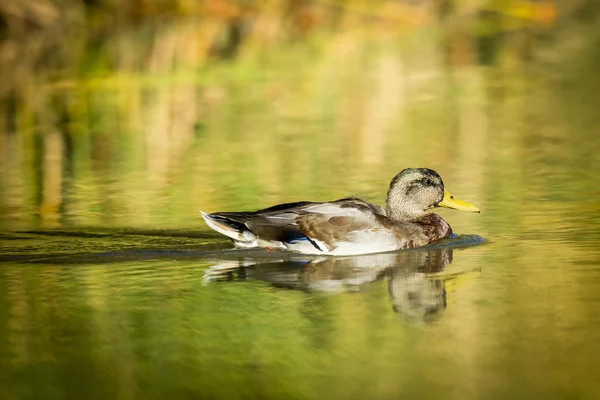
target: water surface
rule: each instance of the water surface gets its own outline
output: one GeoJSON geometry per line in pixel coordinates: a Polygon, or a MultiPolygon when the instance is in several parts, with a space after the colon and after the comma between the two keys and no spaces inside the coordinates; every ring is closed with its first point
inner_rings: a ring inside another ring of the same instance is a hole
{"type": "Polygon", "coordinates": [[[512,52],[500,54],[507,62],[490,65],[446,65],[435,41],[396,42],[385,35],[341,35],[321,46],[301,46],[256,60],[209,67],[199,72],[123,79],[120,73],[72,82],[33,80],[28,90],[37,94],[14,104],[2,137],[0,305],[0,391],[3,399],[264,398],[600,398],[600,335],[600,155],[600,93],[598,37],[588,33],[540,44],[532,60],[511,63],[512,52]],[[441,174],[449,191],[483,210],[479,215],[440,210],[460,236],[436,246],[390,254],[339,258],[307,258],[288,254],[230,250],[230,242],[205,228],[197,211],[253,210],[281,202],[332,199],[354,194],[382,204],[390,178],[405,167],[431,167],[441,174]]]}

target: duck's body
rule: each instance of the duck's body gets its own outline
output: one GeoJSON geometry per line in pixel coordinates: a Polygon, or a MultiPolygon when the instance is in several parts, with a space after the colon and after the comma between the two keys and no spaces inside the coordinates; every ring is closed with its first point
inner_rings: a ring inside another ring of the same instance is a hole
{"type": "Polygon", "coordinates": [[[440,176],[434,171],[422,168],[404,170],[392,180],[385,208],[357,198],[346,198],[328,202],[300,202],[283,204],[253,212],[221,212],[209,214],[202,212],[203,217],[209,227],[231,238],[237,247],[263,247],[294,251],[306,254],[333,255],[356,255],[391,251],[422,246],[448,236],[453,232],[450,226],[440,215],[424,211],[437,206],[443,206],[479,212],[475,207],[455,199],[445,191],[440,176]]]}

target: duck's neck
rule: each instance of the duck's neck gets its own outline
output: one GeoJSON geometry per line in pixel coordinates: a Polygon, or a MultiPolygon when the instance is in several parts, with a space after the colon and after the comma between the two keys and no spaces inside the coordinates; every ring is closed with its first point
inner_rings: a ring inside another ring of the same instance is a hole
{"type": "Polygon", "coordinates": [[[406,201],[395,196],[389,196],[386,200],[386,211],[388,217],[398,221],[403,221],[412,222],[416,221],[420,219],[429,213],[424,211],[410,202],[406,201]]]}

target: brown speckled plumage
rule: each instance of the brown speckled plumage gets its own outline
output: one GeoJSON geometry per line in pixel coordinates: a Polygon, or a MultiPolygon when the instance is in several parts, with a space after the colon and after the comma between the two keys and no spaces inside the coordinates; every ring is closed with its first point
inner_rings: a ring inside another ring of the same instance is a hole
{"type": "MultiPolygon", "coordinates": [[[[230,212],[202,214],[210,227],[233,239],[236,245],[242,247],[274,247],[309,253],[341,255],[358,254],[419,247],[449,236],[453,232],[450,226],[440,215],[426,211],[440,205],[446,194],[441,177],[433,170],[421,168],[403,170],[391,182],[386,201],[386,209],[358,198],[351,197],[323,203],[304,201],[279,205],[253,212],[230,212]]],[[[462,204],[471,207],[468,211],[479,211],[473,206],[463,202],[462,204]]]]}
{"type": "Polygon", "coordinates": [[[418,220],[414,222],[420,226],[424,234],[429,240],[431,242],[447,237],[452,234],[452,230],[450,226],[440,215],[433,213],[428,213],[418,220]]]}

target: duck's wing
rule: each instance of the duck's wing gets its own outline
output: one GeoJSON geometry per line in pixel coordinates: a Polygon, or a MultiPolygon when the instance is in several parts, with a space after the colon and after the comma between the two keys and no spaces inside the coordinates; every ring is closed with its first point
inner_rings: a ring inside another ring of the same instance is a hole
{"type": "Polygon", "coordinates": [[[359,209],[343,209],[343,213],[336,215],[315,213],[315,212],[301,215],[296,218],[296,223],[301,231],[328,254],[335,255],[354,255],[374,253],[396,250],[401,247],[395,234],[383,225],[378,215],[371,214],[359,209]]]}
{"type": "Polygon", "coordinates": [[[231,238],[236,246],[243,247],[285,247],[285,244],[299,240],[307,240],[305,235],[299,230],[295,220],[298,216],[306,212],[305,208],[327,203],[319,203],[303,201],[278,205],[253,212],[218,212],[209,214],[201,211],[203,218],[209,227],[231,238]]]}
{"type": "Polygon", "coordinates": [[[356,255],[391,251],[408,248],[419,247],[430,242],[421,225],[414,223],[393,220],[387,217],[384,209],[378,206],[356,198],[348,198],[339,200],[328,204],[328,208],[322,207],[311,208],[312,212],[300,215],[295,220],[296,224],[301,231],[314,242],[328,249],[328,254],[335,255],[356,255]]]}
{"type": "Polygon", "coordinates": [[[305,202],[290,203],[282,204],[253,212],[219,212],[208,214],[201,211],[202,215],[209,227],[229,237],[239,244],[246,242],[252,242],[258,239],[269,242],[287,242],[304,236],[295,223],[295,219],[301,214],[305,212],[304,208],[314,205],[318,205],[323,203],[305,202]]]}
{"type": "Polygon", "coordinates": [[[280,247],[305,253],[330,254],[357,254],[392,250],[397,248],[394,235],[379,222],[385,211],[380,207],[357,198],[348,198],[325,203],[305,202],[290,203],[279,205],[254,212],[221,212],[210,214],[203,213],[203,217],[210,227],[234,240],[235,245],[246,247],[265,246],[280,247]],[[350,251],[347,247],[353,247],[350,251]]]}

